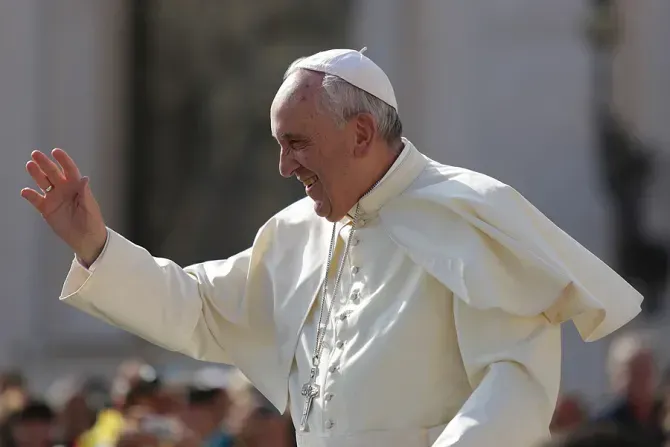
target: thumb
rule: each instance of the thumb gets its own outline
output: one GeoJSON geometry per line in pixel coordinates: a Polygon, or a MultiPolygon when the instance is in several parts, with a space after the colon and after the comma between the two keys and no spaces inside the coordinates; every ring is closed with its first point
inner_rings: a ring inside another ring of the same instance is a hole
{"type": "Polygon", "coordinates": [[[86,193],[91,193],[89,183],[90,185],[90,181],[89,177],[85,176],[79,180],[79,183],[77,189],[78,194],[83,195],[86,193]]]}

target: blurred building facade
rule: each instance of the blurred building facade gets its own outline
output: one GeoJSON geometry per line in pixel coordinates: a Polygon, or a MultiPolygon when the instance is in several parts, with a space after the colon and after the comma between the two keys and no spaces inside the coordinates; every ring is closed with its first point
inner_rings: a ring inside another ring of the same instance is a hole
{"type": "MultiPolygon", "coordinates": [[[[266,54],[277,80],[273,85],[253,85],[268,80],[252,76],[238,88],[262,90],[253,107],[269,105],[282,73],[277,67],[291,63],[289,58],[319,50],[319,45],[368,47],[368,55],[386,70],[395,87],[407,136],[427,155],[442,162],[482,171],[516,187],[565,230],[600,257],[612,261],[612,210],[602,178],[593,119],[593,57],[585,34],[592,10],[586,1],[539,2],[520,0],[487,2],[428,0],[352,0],[345,35],[331,29],[330,38],[305,45],[306,35],[286,41],[284,50],[266,54]]],[[[128,354],[140,354],[157,364],[191,364],[182,357],[166,353],[68,308],[56,299],[72,256],[17,193],[29,180],[22,168],[32,149],[62,147],[71,152],[91,181],[110,226],[122,232],[131,231],[130,203],[136,184],[129,175],[142,176],[127,154],[134,140],[130,68],[132,48],[130,2],[119,0],[0,0],[0,59],[3,67],[0,82],[0,132],[5,146],[0,171],[4,231],[0,232],[0,281],[1,287],[0,366],[25,365],[38,383],[45,383],[56,374],[80,367],[102,371],[128,354]]],[[[616,106],[638,136],[649,142],[657,153],[657,174],[650,191],[649,226],[662,237],[670,227],[670,106],[669,3],[662,0],[623,0],[625,35],[614,68],[616,106]]],[[[565,329],[564,388],[598,399],[607,392],[604,367],[608,340],[583,345],[570,325],[565,329]]],[[[264,203],[263,211],[240,221],[254,230],[270,209],[280,209],[296,192],[288,189],[264,203]]],[[[235,163],[263,163],[270,173],[277,160],[254,153],[235,158],[235,163]]],[[[159,193],[180,185],[181,180],[164,177],[149,186],[159,193]]],[[[253,125],[267,125],[266,141],[250,143],[272,147],[266,110],[253,125]]],[[[634,325],[661,331],[663,319],[642,319],[634,325]]],[[[185,225],[171,230],[173,239],[199,230],[185,225]]],[[[222,134],[214,142],[237,144],[228,134],[222,134]]],[[[275,189],[274,180],[259,181],[262,187],[275,189]]],[[[247,239],[250,244],[253,230],[239,227],[247,239]]],[[[201,253],[179,252],[187,260],[201,253]]],[[[661,358],[667,360],[670,351],[666,346],[661,358]]],[[[291,4],[289,0],[264,4],[291,4]]],[[[262,57],[253,68],[261,69],[262,57]]]]}

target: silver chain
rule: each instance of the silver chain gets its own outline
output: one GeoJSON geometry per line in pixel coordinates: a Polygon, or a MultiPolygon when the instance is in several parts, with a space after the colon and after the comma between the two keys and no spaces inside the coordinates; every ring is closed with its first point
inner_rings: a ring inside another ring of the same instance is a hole
{"type": "Polygon", "coordinates": [[[338,269],[331,299],[328,308],[327,317],[324,325],[323,320],[324,308],[326,307],[328,274],[329,274],[334,254],[337,237],[336,230],[337,223],[334,221],[326,267],[322,288],[322,293],[315,348],[312,360],[312,366],[318,367],[323,347],[323,341],[331,316],[334,303],[343,271],[349,254],[350,244],[356,230],[360,213],[360,201],[367,196],[381,183],[381,178],[360,198],[355,209],[350,232],[345,245],[345,249],[338,269]]]}
{"type": "Polygon", "coordinates": [[[326,265],[326,272],[323,281],[321,303],[317,331],[316,342],[312,362],[313,366],[318,366],[323,348],[323,341],[331,316],[339,285],[349,253],[350,243],[354,235],[358,221],[360,209],[360,202],[356,207],[349,234],[337,273],[332,296],[328,305],[326,307],[328,278],[334,254],[337,236],[336,231],[337,223],[333,223],[329,252],[326,265]],[[324,325],[324,309],[328,308],[324,325]]]}

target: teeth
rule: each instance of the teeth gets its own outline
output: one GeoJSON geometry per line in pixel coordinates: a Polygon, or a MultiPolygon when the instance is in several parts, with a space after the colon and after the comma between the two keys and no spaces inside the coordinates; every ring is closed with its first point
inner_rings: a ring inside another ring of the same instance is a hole
{"type": "Polygon", "coordinates": [[[316,177],[312,177],[308,179],[307,179],[303,182],[306,187],[308,187],[315,183],[317,180],[317,178],[316,177]]]}

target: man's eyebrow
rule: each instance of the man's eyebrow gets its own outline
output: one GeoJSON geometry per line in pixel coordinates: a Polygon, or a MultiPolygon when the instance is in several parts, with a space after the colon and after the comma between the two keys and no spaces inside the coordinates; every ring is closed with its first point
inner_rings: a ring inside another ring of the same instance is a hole
{"type": "Polygon", "coordinates": [[[303,135],[293,133],[289,132],[285,132],[287,133],[282,133],[277,136],[278,139],[285,140],[305,140],[308,138],[303,135]]]}

